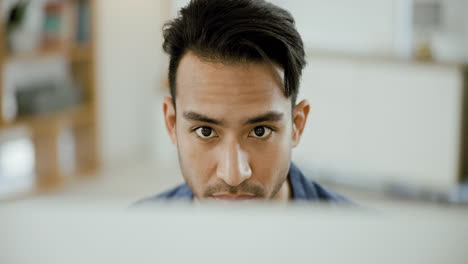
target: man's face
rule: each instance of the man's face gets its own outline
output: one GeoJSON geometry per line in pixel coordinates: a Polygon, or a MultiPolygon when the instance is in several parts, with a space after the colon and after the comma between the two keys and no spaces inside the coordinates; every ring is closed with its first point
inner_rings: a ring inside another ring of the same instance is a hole
{"type": "Polygon", "coordinates": [[[175,111],[170,98],[166,98],[164,105],[166,125],[173,141],[177,145],[180,164],[183,177],[197,198],[206,199],[267,199],[284,198],[290,194],[288,181],[286,180],[291,158],[291,150],[298,142],[302,128],[298,134],[293,118],[291,99],[285,97],[283,90],[282,70],[265,63],[243,63],[231,64],[206,61],[189,52],[182,59],[178,67],[176,83],[177,90],[175,111]]]}

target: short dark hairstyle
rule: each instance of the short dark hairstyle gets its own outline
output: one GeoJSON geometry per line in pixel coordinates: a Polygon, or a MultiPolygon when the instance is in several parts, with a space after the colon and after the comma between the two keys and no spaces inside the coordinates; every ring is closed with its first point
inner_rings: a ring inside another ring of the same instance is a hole
{"type": "Polygon", "coordinates": [[[222,62],[271,62],[281,66],[284,72],[284,93],[287,98],[291,97],[293,108],[297,97],[302,70],[306,64],[305,55],[302,39],[296,29],[294,19],[288,11],[262,0],[191,0],[189,4],[180,10],[178,17],[164,25],[163,31],[164,38],[163,49],[170,57],[168,77],[171,96],[175,107],[176,87],[176,74],[178,66],[183,55],[190,51],[199,57],[222,62]]]}

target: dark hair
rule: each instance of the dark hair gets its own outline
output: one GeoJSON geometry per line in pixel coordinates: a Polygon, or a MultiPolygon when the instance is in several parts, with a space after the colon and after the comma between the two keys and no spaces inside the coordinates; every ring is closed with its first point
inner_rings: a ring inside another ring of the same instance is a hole
{"type": "Polygon", "coordinates": [[[182,56],[189,50],[200,57],[219,61],[236,62],[259,62],[263,61],[275,63],[283,68],[284,74],[284,95],[291,98],[294,107],[298,91],[302,70],[306,64],[303,43],[301,38],[295,27],[295,21],[289,12],[263,0],[192,0],[187,6],[181,9],[177,18],[165,24],[163,31],[164,39],[163,50],[170,55],[169,70],[168,76],[171,96],[175,106],[176,86],[176,72],[182,56]]]}

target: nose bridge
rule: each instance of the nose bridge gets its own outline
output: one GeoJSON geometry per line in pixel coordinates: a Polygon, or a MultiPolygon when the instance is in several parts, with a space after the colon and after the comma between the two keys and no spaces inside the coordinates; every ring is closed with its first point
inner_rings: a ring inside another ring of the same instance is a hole
{"type": "Polygon", "coordinates": [[[240,184],[247,179],[251,177],[252,172],[249,164],[248,153],[244,150],[242,148],[240,144],[236,138],[232,138],[225,141],[221,148],[219,156],[217,172],[217,176],[222,179],[228,184],[232,186],[236,186],[240,184]]]}

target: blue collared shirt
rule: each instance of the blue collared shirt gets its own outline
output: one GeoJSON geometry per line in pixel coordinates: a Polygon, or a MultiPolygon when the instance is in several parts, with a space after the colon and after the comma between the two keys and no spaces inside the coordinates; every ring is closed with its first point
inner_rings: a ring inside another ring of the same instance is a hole
{"type": "MultiPolygon", "coordinates": [[[[306,178],[297,166],[292,162],[288,174],[288,178],[292,188],[292,194],[293,200],[306,200],[311,201],[334,202],[347,204],[352,202],[343,196],[324,187],[310,179],[306,178]]],[[[182,184],[174,188],[160,194],[143,199],[137,202],[136,205],[146,204],[153,201],[160,201],[164,199],[170,199],[189,200],[193,199],[193,193],[190,189],[187,184],[182,184]]]]}

